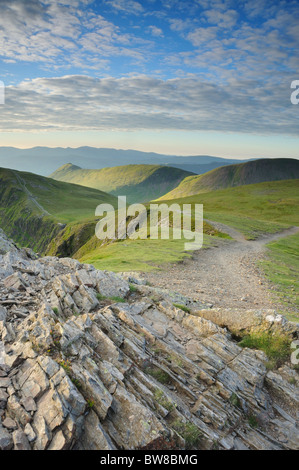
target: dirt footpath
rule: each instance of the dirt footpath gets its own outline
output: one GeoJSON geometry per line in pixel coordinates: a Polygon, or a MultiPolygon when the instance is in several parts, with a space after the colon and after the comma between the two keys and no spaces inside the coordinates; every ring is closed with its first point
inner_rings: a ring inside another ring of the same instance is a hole
{"type": "Polygon", "coordinates": [[[258,267],[257,262],[265,257],[266,249],[265,245],[272,241],[298,233],[299,228],[295,227],[276,234],[270,234],[253,241],[246,240],[243,235],[230,227],[222,224],[208,221],[218,229],[229,234],[234,240],[217,240],[217,246],[195,252],[192,258],[176,265],[171,265],[165,271],[146,273],[142,275],[151,285],[172,290],[214,307],[256,309],[269,309],[278,307],[271,297],[271,289],[258,267]]]}

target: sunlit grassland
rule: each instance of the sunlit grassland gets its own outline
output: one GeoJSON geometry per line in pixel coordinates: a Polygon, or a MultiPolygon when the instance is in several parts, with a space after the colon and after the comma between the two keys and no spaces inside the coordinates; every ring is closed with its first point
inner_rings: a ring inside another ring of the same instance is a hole
{"type": "Polygon", "coordinates": [[[253,239],[264,233],[274,233],[290,226],[299,225],[299,216],[298,212],[299,202],[299,180],[287,180],[289,181],[269,182],[243,186],[210,192],[184,198],[176,199],[167,202],[172,203],[184,204],[193,203],[204,204],[204,218],[229,225],[240,231],[249,239],[253,239]]]}
{"type": "Polygon", "coordinates": [[[293,320],[299,322],[299,234],[282,239],[268,245],[269,253],[267,258],[260,263],[268,279],[275,287],[274,294],[280,301],[284,305],[288,308],[288,317],[293,320]]]}
{"type": "MultiPolygon", "coordinates": [[[[186,252],[184,248],[184,240],[176,240],[172,239],[168,240],[132,240],[125,240],[99,247],[80,258],[81,262],[92,264],[98,269],[109,270],[117,272],[126,271],[152,271],[164,267],[169,263],[176,263],[192,256],[192,252],[186,252]]],[[[204,248],[215,243],[215,238],[204,234],[204,248]]]]}

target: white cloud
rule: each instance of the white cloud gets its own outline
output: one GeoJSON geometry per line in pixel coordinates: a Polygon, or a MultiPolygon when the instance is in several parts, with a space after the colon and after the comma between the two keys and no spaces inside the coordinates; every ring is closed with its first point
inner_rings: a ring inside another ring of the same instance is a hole
{"type": "Polygon", "coordinates": [[[298,109],[290,106],[289,85],[297,76],[299,57],[299,4],[294,0],[273,2],[269,0],[170,0],[151,2],[151,9],[145,10],[149,3],[130,0],[109,0],[98,3],[103,8],[93,9],[93,0],[0,0],[0,47],[3,65],[9,72],[9,65],[22,61],[35,62],[50,74],[71,74],[76,67],[83,75],[48,79],[38,78],[7,89],[7,103],[1,110],[1,130],[26,129],[30,130],[71,129],[183,129],[281,133],[298,134],[298,109]],[[121,78],[107,78],[100,80],[87,76],[99,71],[107,76],[113,70],[117,76],[128,74],[121,78]],[[136,78],[136,70],[140,73],[164,77],[174,76],[181,77],[171,80],[158,80],[145,75],[136,78]],[[118,73],[119,62],[123,69],[118,73]],[[155,11],[161,5],[161,11],[155,11]]]}
{"type": "Polygon", "coordinates": [[[144,11],[142,4],[136,1],[132,0],[107,0],[106,3],[110,5],[115,9],[122,12],[134,14],[138,15],[144,11]]]}
{"type": "MultiPolygon", "coordinates": [[[[147,46],[146,41],[131,34],[121,32],[119,27],[90,9],[84,11],[81,7],[93,1],[89,0],[13,0],[9,2],[0,0],[0,56],[7,61],[13,60],[39,63],[49,68],[55,68],[77,66],[83,69],[108,68],[107,58],[120,56],[131,57],[136,60],[142,61],[146,56],[142,48],[147,46]]],[[[138,2],[128,2],[128,7],[139,11],[138,2]]],[[[120,9],[124,4],[120,1],[114,1],[113,6],[120,9]]],[[[153,35],[158,33],[158,29],[153,31],[153,35]]]]}
{"type": "Polygon", "coordinates": [[[164,36],[163,31],[162,29],[157,27],[153,25],[150,25],[152,26],[148,26],[150,27],[148,28],[152,36],[157,37],[162,37],[164,36]]]}
{"type": "Polygon", "coordinates": [[[287,80],[284,85],[279,85],[275,88],[258,80],[241,81],[236,79],[230,79],[226,85],[214,84],[201,80],[197,76],[167,80],[156,79],[146,76],[133,77],[117,79],[113,78],[97,79],[86,76],[65,76],[58,78],[41,78],[25,81],[17,86],[9,86],[6,91],[6,105],[1,107],[0,126],[2,132],[22,130],[32,131],[51,130],[124,130],[145,129],[212,130],[231,132],[282,134],[298,135],[298,127],[297,108],[290,104],[290,84],[287,80]]]}

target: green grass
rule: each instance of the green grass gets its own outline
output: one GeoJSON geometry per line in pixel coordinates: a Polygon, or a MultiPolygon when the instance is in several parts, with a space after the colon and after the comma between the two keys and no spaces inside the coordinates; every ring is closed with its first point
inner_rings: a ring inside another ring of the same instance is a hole
{"type": "Polygon", "coordinates": [[[37,199],[40,204],[47,210],[56,221],[61,223],[80,222],[82,223],[84,220],[95,216],[95,210],[98,205],[104,203],[109,203],[116,207],[117,201],[113,196],[104,192],[94,189],[72,184],[60,182],[46,178],[41,181],[39,176],[26,174],[24,179],[27,183],[27,187],[30,191],[37,199]]]}
{"type": "Polygon", "coordinates": [[[242,407],[240,399],[236,393],[234,392],[233,392],[230,398],[230,403],[237,408],[242,409],[242,407]]]}
{"type": "Polygon", "coordinates": [[[191,422],[190,421],[184,422],[182,420],[176,419],[172,424],[173,429],[177,431],[181,436],[185,440],[186,448],[187,449],[197,448],[200,443],[201,437],[202,439],[202,434],[197,426],[191,422]]]}
{"type": "Polygon", "coordinates": [[[258,428],[259,426],[258,420],[257,419],[255,415],[251,414],[250,413],[248,417],[247,421],[248,419],[248,424],[254,429],[258,428]]]}
{"type": "Polygon", "coordinates": [[[171,378],[168,373],[154,366],[150,366],[152,367],[147,367],[145,370],[146,373],[154,378],[159,382],[162,384],[166,385],[170,383],[171,382],[171,378]]]}
{"type": "Polygon", "coordinates": [[[126,301],[127,300],[121,297],[117,296],[108,297],[98,293],[97,295],[96,293],[97,300],[101,301],[108,300],[109,300],[113,302],[120,303],[125,303],[126,301]]]}
{"type": "Polygon", "coordinates": [[[268,181],[287,180],[291,178],[299,178],[299,162],[295,159],[276,159],[272,160],[266,159],[251,161],[217,168],[207,173],[200,175],[194,175],[186,177],[176,188],[169,193],[164,195],[161,199],[167,200],[195,195],[202,193],[214,191],[227,188],[233,188],[237,186],[252,184],[256,184],[268,181]]]}
{"type": "Polygon", "coordinates": [[[168,400],[165,396],[162,390],[158,389],[157,389],[154,394],[154,397],[157,402],[164,408],[170,412],[174,410],[176,408],[176,404],[168,400]]]}
{"type": "Polygon", "coordinates": [[[186,305],[176,304],[175,303],[173,304],[174,306],[175,307],[182,310],[183,311],[187,313],[190,313],[191,312],[190,309],[185,306],[186,305]]]}
{"type": "Polygon", "coordinates": [[[299,257],[299,233],[293,236],[281,239],[279,241],[271,243],[267,245],[269,250],[267,259],[260,263],[265,273],[267,278],[275,287],[274,296],[279,299],[281,303],[287,307],[288,311],[287,317],[297,322],[299,319],[299,257]]]}
{"type": "Polygon", "coordinates": [[[135,293],[139,291],[138,290],[137,287],[132,284],[129,284],[129,288],[131,293],[135,293]]]}
{"type": "Polygon", "coordinates": [[[288,181],[271,182],[248,185],[205,193],[179,199],[169,200],[168,203],[174,203],[185,204],[189,203],[196,204],[203,204],[204,208],[204,217],[213,221],[223,223],[229,225],[245,234],[249,238],[255,238],[262,233],[273,233],[293,225],[299,225],[299,216],[298,212],[299,202],[299,180],[286,180],[288,181]]]}
{"type": "MultiPolygon", "coordinates": [[[[126,240],[100,247],[96,247],[93,251],[87,252],[87,254],[79,258],[80,262],[91,264],[97,269],[118,272],[140,271],[144,272],[158,269],[169,263],[176,263],[192,256],[189,252],[185,252],[184,247],[184,240],[151,240],[126,240]]],[[[213,237],[204,236],[204,246],[208,246],[214,243],[213,237]]]]}
{"type": "Polygon", "coordinates": [[[283,334],[279,333],[260,332],[258,333],[253,333],[244,337],[239,344],[242,347],[246,347],[252,349],[258,349],[264,351],[271,363],[276,367],[280,366],[285,362],[290,359],[291,353],[291,341],[289,337],[283,334]]]}

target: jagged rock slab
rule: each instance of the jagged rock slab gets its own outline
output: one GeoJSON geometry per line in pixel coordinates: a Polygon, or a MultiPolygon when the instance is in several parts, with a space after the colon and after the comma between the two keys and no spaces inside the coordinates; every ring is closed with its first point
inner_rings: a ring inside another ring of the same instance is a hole
{"type": "Polygon", "coordinates": [[[294,335],[298,333],[296,327],[271,312],[250,312],[241,320],[238,313],[205,308],[201,304],[193,305],[185,299],[166,292],[154,291],[139,278],[98,271],[75,260],[51,257],[39,258],[29,251],[19,250],[0,233],[0,247],[4,247],[0,256],[0,344],[2,348],[0,367],[0,450],[46,450],[87,449],[98,450],[164,448],[169,449],[298,449],[298,419],[299,401],[296,371],[287,365],[273,372],[266,369],[267,358],[263,352],[240,348],[229,331],[253,330],[257,328],[277,329],[294,335]],[[193,315],[175,307],[173,303],[189,304],[193,315]],[[129,292],[132,281],[137,287],[137,294],[129,292]],[[124,299],[118,303],[111,298],[124,299]]]}

